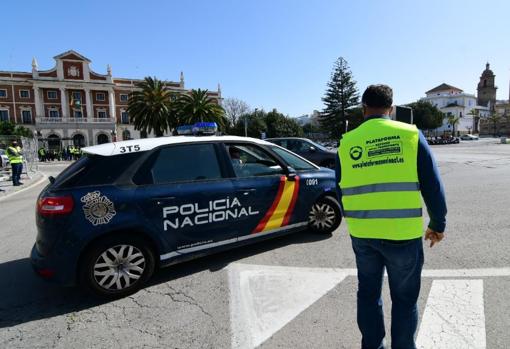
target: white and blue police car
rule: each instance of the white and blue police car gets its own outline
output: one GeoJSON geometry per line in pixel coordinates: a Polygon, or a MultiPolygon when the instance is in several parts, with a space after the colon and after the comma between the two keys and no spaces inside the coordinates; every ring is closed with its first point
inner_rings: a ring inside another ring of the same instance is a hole
{"type": "Polygon", "coordinates": [[[39,275],[65,285],[81,284],[101,296],[121,297],[134,292],[144,285],[156,269],[182,261],[261,240],[305,229],[320,233],[332,233],[341,223],[341,209],[335,197],[335,171],[319,167],[279,146],[262,140],[231,136],[175,136],[171,137],[123,141],[83,148],[84,156],[66,169],[44,189],[38,197],[36,218],[38,234],[31,255],[32,266],[39,275]]]}

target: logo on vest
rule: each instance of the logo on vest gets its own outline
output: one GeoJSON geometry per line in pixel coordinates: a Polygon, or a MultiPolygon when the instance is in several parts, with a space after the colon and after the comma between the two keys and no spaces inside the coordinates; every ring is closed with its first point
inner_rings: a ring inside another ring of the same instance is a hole
{"type": "Polygon", "coordinates": [[[116,214],[113,202],[103,195],[103,197],[99,191],[95,191],[91,193],[88,193],[80,199],[84,203],[83,208],[85,218],[91,222],[95,226],[109,223],[116,214]]]}
{"type": "Polygon", "coordinates": [[[363,151],[362,147],[358,146],[352,146],[349,153],[352,160],[356,160],[355,161],[360,159],[363,153],[363,151]]]}

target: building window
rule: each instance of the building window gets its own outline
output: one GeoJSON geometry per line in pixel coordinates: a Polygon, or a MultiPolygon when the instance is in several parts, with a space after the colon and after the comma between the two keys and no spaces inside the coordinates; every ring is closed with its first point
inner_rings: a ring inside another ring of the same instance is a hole
{"type": "Polygon", "coordinates": [[[98,118],[107,118],[107,114],[105,110],[98,110],[97,115],[98,118]]]}
{"type": "Polygon", "coordinates": [[[49,109],[49,117],[57,118],[59,117],[59,113],[58,109],[49,109]]]}
{"type": "Polygon", "coordinates": [[[57,99],[57,91],[47,91],[47,98],[50,99],[57,99]]]}
{"type": "Polygon", "coordinates": [[[96,100],[99,101],[105,101],[105,93],[96,93],[96,100]]]}
{"type": "Polygon", "coordinates": [[[0,98],[7,98],[7,90],[5,89],[0,89],[0,98]]]}
{"type": "Polygon", "coordinates": [[[120,101],[125,102],[127,102],[129,97],[128,94],[121,94],[120,97],[120,101]]]}
{"type": "Polygon", "coordinates": [[[122,111],[121,114],[121,123],[124,124],[129,124],[129,117],[128,112],[124,111],[122,111]]]}
{"type": "Polygon", "coordinates": [[[0,109],[0,121],[9,121],[9,113],[7,109],[0,109]]]}
{"type": "Polygon", "coordinates": [[[21,98],[30,98],[30,94],[29,90],[21,90],[19,91],[20,97],[21,98]]]}
{"type": "Polygon", "coordinates": [[[80,110],[74,110],[73,112],[74,118],[82,118],[83,116],[82,111],[80,110]]]}
{"type": "Polygon", "coordinates": [[[131,135],[129,130],[124,130],[122,133],[122,139],[125,140],[129,140],[131,139],[131,135]]]}
{"type": "Polygon", "coordinates": [[[73,92],[72,93],[72,99],[75,101],[81,101],[81,92],[79,91],[75,91],[73,92]]]}
{"type": "Polygon", "coordinates": [[[22,123],[25,124],[30,124],[32,123],[32,119],[31,110],[22,110],[22,123]]]}

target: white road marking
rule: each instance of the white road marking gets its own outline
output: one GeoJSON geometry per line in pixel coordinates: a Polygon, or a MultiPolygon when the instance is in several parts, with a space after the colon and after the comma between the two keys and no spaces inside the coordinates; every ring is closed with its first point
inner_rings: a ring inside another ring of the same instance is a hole
{"type": "MultiPolygon", "coordinates": [[[[357,276],[357,269],[284,267],[280,266],[254,265],[236,263],[228,266],[230,289],[230,310],[232,334],[232,349],[256,348],[342,281],[348,276],[357,276]]],[[[485,324],[483,304],[483,280],[462,280],[434,280],[422,321],[419,337],[420,348],[424,349],[485,348],[485,324]],[[446,329],[443,333],[435,328],[438,324],[446,329]]],[[[424,269],[421,277],[432,278],[463,278],[510,277],[510,268],[482,268],[478,269],[424,269]]]]}
{"type": "Polygon", "coordinates": [[[417,348],[422,349],[486,349],[486,339],[483,292],[483,280],[467,280],[433,280],[417,339],[417,348]]]}
{"type": "Polygon", "coordinates": [[[232,348],[236,349],[257,347],[342,281],[348,274],[339,269],[319,268],[305,268],[266,266],[258,266],[235,264],[229,267],[230,299],[232,334],[232,348]]]}

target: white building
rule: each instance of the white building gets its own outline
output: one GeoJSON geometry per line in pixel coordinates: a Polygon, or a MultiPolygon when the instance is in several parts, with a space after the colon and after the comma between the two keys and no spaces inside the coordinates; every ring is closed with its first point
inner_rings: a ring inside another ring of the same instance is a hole
{"type": "Polygon", "coordinates": [[[445,116],[442,126],[435,130],[439,132],[452,132],[453,130],[448,121],[448,116],[458,117],[459,121],[454,129],[460,133],[467,133],[478,132],[479,128],[479,119],[474,117],[474,112],[481,118],[489,116],[490,108],[477,105],[477,97],[473,94],[466,93],[462,90],[456,87],[444,83],[426,92],[426,97],[422,98],[423,101],[426,101],[437,107],[445,116]]]}

